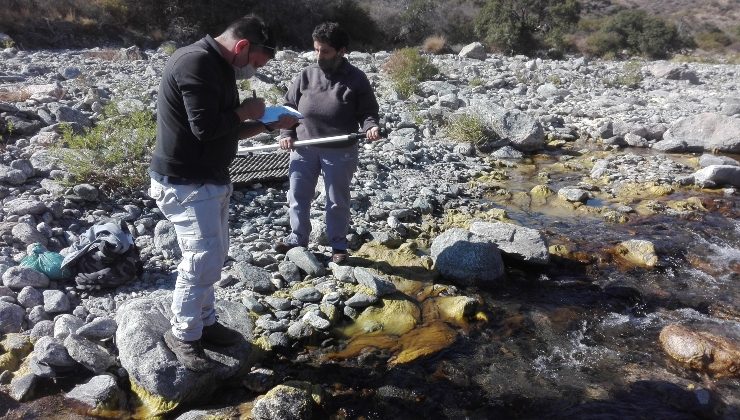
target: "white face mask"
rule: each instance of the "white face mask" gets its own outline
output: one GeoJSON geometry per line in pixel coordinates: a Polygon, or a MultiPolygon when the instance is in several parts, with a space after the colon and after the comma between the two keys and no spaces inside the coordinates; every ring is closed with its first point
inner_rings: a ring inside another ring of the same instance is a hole
{"type": "Polygon", "coordinates": [[[257,73],[257,69],[251,64],[247,64],[247,65],[241,68],[234,66],[235,78],[237,80],[249,79],[253,77],[257,73]]]}

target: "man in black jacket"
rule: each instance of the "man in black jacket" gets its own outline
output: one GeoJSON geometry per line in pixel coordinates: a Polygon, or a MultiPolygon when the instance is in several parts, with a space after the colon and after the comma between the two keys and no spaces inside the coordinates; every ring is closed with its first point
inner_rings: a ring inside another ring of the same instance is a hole
{"type": "Polygon", "coordinates": [[[294,117],[283,116],[269,127],[258,120],[264,113],[264,101],[260,98],[249,98],[240,104],[236,82],[237,72],[248,78],[274,56],[274,43],[269,39],[266,24],[256,16],[249,15],[235,21],[220,35],[215,38],[208,36],[188,46],[178,49],[167,62],[160,85],[157,106],[157,139],[150,166],[151,182],[150,193],[163,213],[174,225],[183,257],[179,265],[172,305],[172,327],[163,335],[166,343],[188,370],[203,371],[212,367],[213,363],[203,351],[201,340],[217,345],[231,345],[240,339],[238,333],[217,322],[213,284],[220,279],[221,269],[228,253],[228,204],[233,189],[228,172],[229,165],[236,155],[239,138],[249,137],[267,130],[289,128],[298,123],[294,117]]]}

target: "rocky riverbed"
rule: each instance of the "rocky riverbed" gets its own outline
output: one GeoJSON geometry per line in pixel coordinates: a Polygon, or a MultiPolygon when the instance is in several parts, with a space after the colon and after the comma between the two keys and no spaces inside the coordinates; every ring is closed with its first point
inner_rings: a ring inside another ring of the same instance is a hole
{"type": "MultiPolygon", "coordinates": [[[[206,415],[254,418],[394,418],[587,417],[608,411],[627,419],[649,413],[668,418],[733,418],[740,415],[740,292],[740,224],[737,211],[740,175],[740,67],[729,65],[599,61],[575,57],[558,61],[486,54],[473,44],[459,54],[429,57],[441,72],[435,80],[422,82],[418,94],[404,99],[395,92],[382,68],[390,53],[350,53],[349,60],[367,73],[377,92],[389,139],[363,145],[358,172],[354,178],[350,262],[345,266],[330,264],[323,231],[321,190],[316,192],[313,243],[280,256],[271,246],[289,232],[285,183],[238,185],[230,203],[231,248],[217,290],[221,320],[242,332],[244,341],[228,349],[206,349],[222,365],[206,375],[195,375],[181,366],[162,342],[179,253],[172,229],[144,190],[114,196],[99,186],[72,180],[53,152],[63,124],[84,128],[99,122],[104,105],[113,102],[121,113],[155,109],[157,86],[167,55],[163,50],[0,51],[0,133],[3,137],[0,165],[0,274],[0,390],[0,413],[10,418],[45,417],[61,410],[68,416],[199,418],[206,415]],[[135,281],[116,288],[80,286],[71,280],[53,280],[19,264],[36,242],[62,254],[90,225],[111,218],[125,221],[134,235],[145,270],[135,281]],[[473,116],[485,126],[487,136],[474,144],[451,141],[446,125],[462,115],[473,116]]],[[[249,87],[272,99],[312,57],[312,53],[281,51],[249,87]]],[[[264,137],[242,141],[246,145],[272,140],[264,137]]]]}

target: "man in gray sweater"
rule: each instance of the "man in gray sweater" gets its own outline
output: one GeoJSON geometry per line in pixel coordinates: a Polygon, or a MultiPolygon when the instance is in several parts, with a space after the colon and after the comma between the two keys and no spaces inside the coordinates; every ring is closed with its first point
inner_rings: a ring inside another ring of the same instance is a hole
{"type": "MultiPolygon", "coordinates": [[[[318,62],[307,67],[293,81],[285,97],[285,104],[298,110],[304,117],[295,129],[281,131],[280,146],[284,149],[293,149],[293,141],[350,134],[362,130],[370,141],[380,138],[378,124],[379,106],[367,77],[362,71],[348,62],[345,57],[349,41],[348,34],[335,23],[323,23],[316,27],[312,35],[318,62]]],[[[307,246],[311,230],[310,207],[319,175],[323,172],[326,196],[325,208],[327,235],[333,252],[332,261],[341,265],[347,258],[347,235],[350,223],[350,184],[358,163],[358,145],[356,140],[301,147],[291,151],[289,171],[290,186],[288,194],[290,224],[293,231],[284,242],[278,243],[274,248],[282,254],[294,246],[307,246]]]]}

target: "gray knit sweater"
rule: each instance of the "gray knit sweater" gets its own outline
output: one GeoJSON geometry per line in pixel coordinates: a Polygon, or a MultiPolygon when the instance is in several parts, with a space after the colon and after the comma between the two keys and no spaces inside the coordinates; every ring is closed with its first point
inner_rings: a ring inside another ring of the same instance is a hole
{"type": "MultiPolygon", "coordinates": [[[[308,66],[294,79],[285,97],[285,105],[293,107],[303,114],[304,118],[300,120],[300,124],[294,130],[281,130],[281,137],[290,137],[301,140],[354,133],[359,130],[363,132],[378,125],[379,106],[366,74],[345,59],[333,74],[327,74],[315,63],[308,66]]],[[[345,147],[355,142],[321,144],[321,147],[345,147]]]]}

